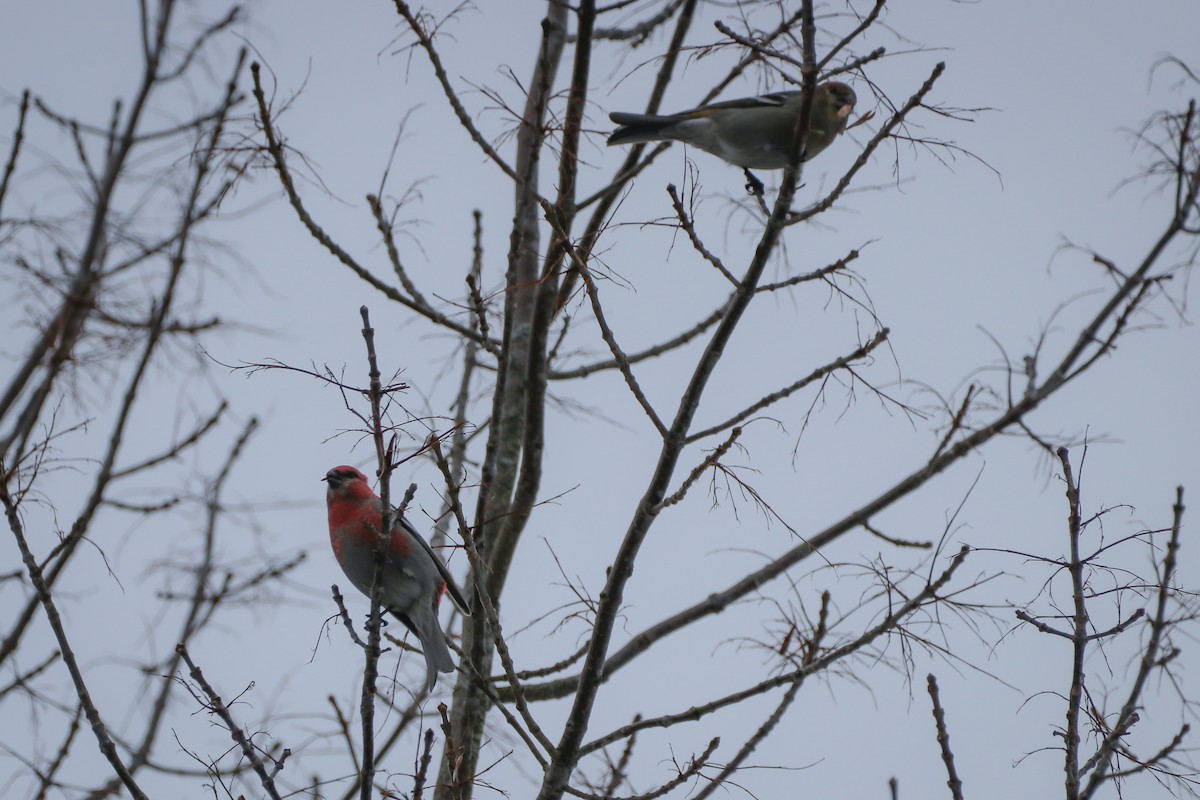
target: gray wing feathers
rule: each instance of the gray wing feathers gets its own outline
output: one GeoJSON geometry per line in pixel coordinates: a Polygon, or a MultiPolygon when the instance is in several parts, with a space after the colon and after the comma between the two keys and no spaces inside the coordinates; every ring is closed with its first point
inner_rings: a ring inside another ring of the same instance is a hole
{"type": "Polygon", "coordinates": [[[420,545],[429,555],[446,585],[447,592],[454,603],[464,615],[470,615],[471,611],[468,603],[442,559],[435,553],[426,541],[405,518],[401,517],[399,522],[404,528],[420,545]]]}

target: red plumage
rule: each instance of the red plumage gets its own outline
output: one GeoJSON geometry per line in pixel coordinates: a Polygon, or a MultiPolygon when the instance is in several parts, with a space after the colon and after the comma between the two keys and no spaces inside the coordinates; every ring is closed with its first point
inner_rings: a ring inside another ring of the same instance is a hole
{"type": "MultiPolygon", "coordinates": [[[[420,641],[427,668],[426,691],[433,689],[438,672],[453,672],[455,667],[437,617],[440,598],[446,590],[465,615],[469,612],[467,603],[442,561],[409,523],[397,515],[392,524],[381,576],[383,607],[406,626],[420,641]]],[[[326,473],[328,517],[332,549],[340,566],[357,589],[369,597],[375,566],[375,557],[382,514],[382,503],[371,489],[365,475],[354,467],[338,466],[326,473]]]]}

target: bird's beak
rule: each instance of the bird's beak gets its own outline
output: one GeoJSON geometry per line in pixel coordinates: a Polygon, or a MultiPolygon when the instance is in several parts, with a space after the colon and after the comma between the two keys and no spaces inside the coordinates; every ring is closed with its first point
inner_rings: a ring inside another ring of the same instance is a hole
{"type": "Polygon", "coordinates": [[[836,113],[836,116],[840,119],[845,119],[849,117],[853,110],[853,106],[847,103],[843,103],[836,113]]]}

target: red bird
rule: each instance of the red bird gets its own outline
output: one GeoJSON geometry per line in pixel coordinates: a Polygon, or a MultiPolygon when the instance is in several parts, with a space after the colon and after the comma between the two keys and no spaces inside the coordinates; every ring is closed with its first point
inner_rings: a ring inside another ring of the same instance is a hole
{"type": "MultiPolygon", "coordinates": [[[[397,517],[393,523],[381,576],[383,608],[403,623],[420,641],[427,667],[426,692],[433,689],[439,672],[452,673],[456,668],[437,617],[441,595],[448,589],[452,599],[464,614],[469,614],[468,605],[444,564],[427,543],[403,517],[397,517]]],[[[380,498],[372,491],[364,474],[352,466],[338,466],[326,472],[328,517],[331,542],[335,557],[346,575],[359,591],[370,596],[382,506],[380,498]]]]}

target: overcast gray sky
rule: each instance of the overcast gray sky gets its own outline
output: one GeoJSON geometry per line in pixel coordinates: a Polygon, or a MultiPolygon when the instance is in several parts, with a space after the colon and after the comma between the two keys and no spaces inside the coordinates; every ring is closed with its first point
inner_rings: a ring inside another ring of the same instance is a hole
{"type": "MultiPolygon", "coordinates": [[[[857,46],[900,53],[868,67],[870,79],[898,103],[912,95],[939,60],[948,65],[933,97],[947,106],[982,109],[968,123],[924,113],[919,133],[951,141],[971,154],[883,148],[834,210],[788,236],[789,275],[820,267],[859,247],[856,272],[892,339],[866,376],[918,408],[933,405],[921,384],[949,397],[971,380],[1003,386],[1000,374],[974,372],[1000,360],[993,338],[1018,360],[1067,300],[1046,350],[1058,353],[1110,284],[1086,254],[1061,250],[1070,241],[1129,267],[1145,253],[1166,222],[1169,200],[1135,180],[1150,159],[1130,134],[1158,109],[1181,110],[1198,89],[1155,63],[1169,53],[1199,68],[1200,5],[1194,2],[931,2],[894,4],[882,29],[857,46]]],[[[292,146],[307,155],[333,196],[309,182],[301,188],[326,230],[384,275],[388,269],[364,196],[376,190],[401,124],[404,131],[385,194],[420,189],[404,210],[403,256],[429,295],[458,299],[471,252],[471,210],[483,210],[486,287],[502,283],[513,190],[459,128],[390,3],[253,2],[239,31],[269,72],[277,99],[299,94],[278,123],[292,146]]],[[[811,686],[752,763],[810,768],[747,770],[737,781],[756,797],[883,797],[893,775],[905,798],[946,796],[922,678],[938,673],[962,779],[971,798],[1054,795],[1063,770],[1056,748],[1061,702],[1069,676],[1068,646],[1025,628],[1006,637],[1011,611],[979,637],[957,625],[943,635],[961,661],[915,659],[913,686],[885,663],[857,662],[856,681],[836,677],[811,686]]],[[[254,681],[241,711],[249,721],[273,715],[270,735],[292,748],[329,726],[293,712],[328,713],[327,693],[355,706],[360,655],[339,629],[322,639],[330,583],[343,579],[328,551],[320,478],[333,464],[367,464],[371,452],[337,431],[354,426],[337,393],[282,372],[248,378],[211,367],[208,379],[188,382],[186,404],[225,395],[241,418],[259,414],[266,424],[235,473],[234,500],[269,502],[224,547],[309,551],[283,602],[252,609],[192,648],[211,678],[230,695],[254,681]]],[[[357,307],[370,305],[385,363],[413,386],[404,403],[415,414],[446,414],[458,377],[443,366],[455,343],[350,276],[307,235],[282,201],[273,173],[261,172],[227,206],[251,210],[214,229],[231,251],[213,256],[225,276],[204,286],[204,302],[224,319],[247,324],[209,342],[213,357],[227,363],[268,359],[364,371],[357,307]]],[[[1084,479],[1084,510],[1127,503],[1104,528],[1113,537],[1168,524],[1176,485],[1200,492],[1197,332],[1189,316],[1162,304],[1117,351],[1033,418],[1041,432],[1092,432],[1084,479]]],[[[545,497],[564,495],[537,514],[523,541],[504,611],[510,631],[572,599],[554,562],[596,594],[658,450],[647,422],[615,373],[553,389],[604,417],[556,413],[549,422],[545,497]]],[[[716,276],[671,229],[635,223],[672,216],[665,186],[699,181],[698,226],[709,245],[737,265],[752,251],[757,224],[732,206],[742,195],[741,171],[677,144],[639,178],[613,218],[619,229],[600,258],[621,279],[601,286],[612,324],[632,352],[699,318],[725,290],[716,276]]],[[[747,429],[741,462],[765,499],[801,535],[819,530],[922,464],[937,440],[936,420],[911,419],[860,391],[853,402],[836,389],[805,429],[800,423],[812,395],[792,399],[747,429]]],[[[0,143],[6,153],[18,95],[26,86],[57,110],[102,124],[139,70],[133,3],[63,2],[9,4],[0,31],[0,143]]],[[[949,541],[1054,556],[1063,552],[1065,507],[1056,469],[1024,439],[1001,440],[878,520],[897,537],[935,540],[968,492],[949,541]]],[[[134,717],[140,678],[125,667],[164,621],[138,612],[161,584],[146,571],[183,533],[113,518],[104,551],[80,556],[65,614],[78,651],[101,687],[101,703],[118,728],[134,717]],[[142,629],[112,630],[105,619],[145,618],[142,629]]],[[[697,600],[792,544],[791,534],[739,497],[714,508],[699,491],[654,530],[629,589],[623,629],[630,634],[697,600]]],[[[862,309],[818,290],[767,301],[738,333],[699,419],[713,421],[853,346],[870,327],[862,309]]],[[[751,678],[740,666],[763,661],[735,638],[754,635],[755,606],[723,614],[720,630],[695,629],[615,678],[591,726],[597,732],[646,714],[681,710],[751,678]]],[[[466,9],[439,40],[448,71],[480,127],[511,155],[505,116],[476,87],[490,88],[518,107],[533,62],[543,5],[525,0],[466,9]]],[[[608,111],[641,109],[660,38],[595,66],[580,193],[601,187],[625,152],[604,147],[608,111]]],[[[736,743],[768,713],[769,700],[733,716],[644,738],[634,772],[637,791],[655,785],[717,733],[736,743]]],[[[1010,554],[976,553],[969,574],[1006,573],[979,597],[1020,602],[1034,597],[1047,571],[1010,554]]],[[[887,110],[834,144],[807,171],[798,203],[811,202],[846,169],[887,110]]],[[[853,566],[819,570],[814,564],[796,574],[795,590],[811,608],[827,585],[846,614],[869,584],[853,566]]],[[[580,626],[555,631],[553,617],[514,636],[513,648],[526,666],[549,664],[579,646],[580,626]]],[[[733,58],[720,54],[690,63],[663,102],[666,111],[692,107],[733,58]]],[[[646,367],[639,374],[653,402],[668,410],[696,356],[690,350],[646,367]]],[[[875,557],[913,564],[865,535],[846,538],[824,555],[840,565],[875,557]]],[[[5,370],[21,350],[23,300],[5,280],[3,310],[5,370]]],[[[488,779],[521,798],[538,782],[518,748],[488,779]]],[[[64,204],[33,176],[16,186],[5,212],[64,204]]],[[[417,506],[435,514],[440,505],[434,469],[410,466],[397,483],[418,482],[417,506]]],[[[180,738],[218,753],[226,739],[182,712],[172,726],[180,738]]],[[[70,142],[43,123],[31,140],[39,158],[70,160],[70,142]]],[[[1132,738],[1148,750],[1168,740],[1181,718],[1164,713],[1132,738]]],[[[572,344],[598,355],[604,347],[588,314],[580,313],[572,344]]],[[[295,765],[297,776],[346,770],[321,749],[295,765]]],[[[714,41],[727,6],[710,4],[693,41],[714,41]]],[[[0,785],[27,789],[18,760],[0,755],[0,785]]],[[[1196,586],[1196,546],[1185,538],[1183,583],[1196,586]]],[[[514,747],[498,721],[487,764],[514,747]]],[[[180,386],[159,381],[163,408],[180,404],[180,386]]],[[[1149,574],[1148,552],[1130,547],[1128,567],[1149,574]]],[[[1181,305],[1192,299],[1185,272],[1169,291],[1181,305]]],[[[1122,678],[1129,667],[1122,655],[1096,668],[1122,678]]],[[[780,88],[745,81],[728,98],[780,88]]],[[[873,109],[872,91],[856,82],[860,113],[873,109]]],[[[13,546],[2,536],[2,563],[16,566],[13,546]]],[[[542,710],[550,729],[566,707],[542,710]]],[[[11,703],[2,727],[21,723],[11,703]]],[[[788,599],[786,587],[769,587],[767,596],[788,599]]],[[[1180,657],[1195,673],[1195,647],[1180,657]]]]}

